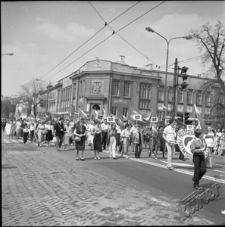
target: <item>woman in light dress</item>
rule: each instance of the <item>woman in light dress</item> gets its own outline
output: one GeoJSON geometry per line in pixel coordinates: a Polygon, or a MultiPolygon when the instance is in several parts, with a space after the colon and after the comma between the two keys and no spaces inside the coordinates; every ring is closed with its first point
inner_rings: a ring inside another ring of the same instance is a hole
{"type": "Polygon", "coordinates": [[[7,122],[5,127],[5,131],[9,138],[9,140],[11,136],[12,138],[12,140],[15,132],[15,123],[14,125],[13,120],[12,120],[7,122]]]}
{"type": "Polygon", "coordinates": [[[94,123],[93,132],[92,130],[94,137],[93,141],[94,147],[94,157],[95,155],[94,159],[100,159],[99,154],[99,152],[102,148],[102,141],[101,130],[102,132],[100,122],[97,120],[95,120],[94,123]]]}
{"type": "Polygon", "coordinates": [[[44,123],[44,121],[40,121],[42,122],[38,125],[37,129],[38,139],[38,146],[42,146],[43,144],[44,139],[45,135],[45,134],[42,133],[46,130],[44,123]]]}

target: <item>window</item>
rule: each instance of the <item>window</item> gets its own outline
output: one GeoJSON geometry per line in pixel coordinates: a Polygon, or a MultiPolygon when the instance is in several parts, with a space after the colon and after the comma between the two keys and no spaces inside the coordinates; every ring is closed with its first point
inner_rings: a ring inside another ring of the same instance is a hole
{"type": "Polygon", "coordinates": [[[124,95],[122,96],[126,97],[130,97],[130,82],[124,81],[124,95]]]}
{"type": "Polygon", "coordinates": [[[188,105],[193,104],[193,92],[190,90],[188,90],[187,95],[187,104],[190,104],[188,105]]]}
{"type": "Polygon", "coordinates": [[[139,109],[142,110],[149,110],[150,108],[151,101],[147,101],[141,100],[139,103],[139,109]]]}
{"type": "Polygon", "coordinates": [[[205,114],[204,119],[210,119],[210,114],[205,114]]]}
{"type": "Polygon", "coordinates": [[[128,108],[123,108],[123,115],[126,117],[128,117],[128,108]]]}
{"type": "Polygon", "coordinates": [[[183,91],[182,90],[178,90],[178,103],[183,103],[183,91]]]}
{"type": "Polygon", "coordinates": [[[112,91],[112,95],[117,96],[119,96],[119,81],[117,80],[113,80],[112,91]]]}
{"type": "Polygon", "coordinates": [[[162,121],[163,117],[163,112],[161,111],[159,111],[158,114],[159,121],[162,121]]]}
{"type": "Polygon", "coordinates": [[[117,115],[117,107],[111,107],[111,114],[115,115],[116,117],[117,115]]]}
{"type": "Polygon", "coordinates": [[[60,90],[58,90],[57,95],[57,103],[59,103],[60,94],[60,90]]]}
{"type": "Polygon", "coordinates": [[[205,96],[205,106],[209,106],[210,108],[211,104],[211,94],[210,93],[206,93],[205,96]]]}
{"type": "Polygon", "coordinates": [[[199,92],[197,92],[196,95],[196,105],[202,105],[202,94],[199,92]]]}
{"type": "Polygon", "coordinates": [[[168,93],[168,102],[173,102],[174,92],[173,88],[169,88],[168,93]]]}
{"type": "Polygon", "coordinates": [[[158,90],[158,101],[164,101],[164,87],[160,86],[158,90]]]}
{"type": "Polygon", "coordinates": [[[218,95],[218,102],[222,104],[224,103],[224,94],[220,93],[218,95]]]}
{"type": "Polygon", "coordinates": [[[149,84],[140,84],[140,94],[139,92],[140,99],[151,99],[151,85],[149,84]]]}

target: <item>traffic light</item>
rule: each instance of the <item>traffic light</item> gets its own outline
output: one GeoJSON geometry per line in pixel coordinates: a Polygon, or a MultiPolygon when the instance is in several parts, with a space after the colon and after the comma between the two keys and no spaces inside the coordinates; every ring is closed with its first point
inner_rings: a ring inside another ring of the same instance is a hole
{"type": "Polygon", "coordinates": [[[182,66],[180,78],[181,76],[183,80],[183,82],[181,85],[181,89],[183,90],[187,88],[186,87],[189,85],[184,81],[187,80],[188,76],[186,74],[188,70],[188,68],[184,66],[183,68],[182,66]]]}
{"type": "Polygon", "coordinates": [[[188,120],[190,116],[190,113],[186,112],[185,115],[185,124],[188,125],[192,124],[193,121],[188,120]]]}

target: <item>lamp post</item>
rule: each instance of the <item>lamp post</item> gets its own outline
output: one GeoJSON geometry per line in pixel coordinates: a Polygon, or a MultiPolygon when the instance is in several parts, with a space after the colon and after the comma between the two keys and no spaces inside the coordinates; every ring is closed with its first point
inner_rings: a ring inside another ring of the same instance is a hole
{"type": "Polygon", "coordinates": [[[13,56],[15,54],[13,53],[6,53],[4,54],[0,54],[2,55],[6,55],[13,56]]]}
{"type": "Polygon", "coordinates": [[[169,45],[171,40],[184,38],[184,39],[188,40],[192,39],[192,36],[188,36],[176,37],[172,38],[168,41],[165,37],[158,33],[156,31],[149,27],[144,28],[149,32],[155,33],[161,37],[165,40],[167,44],[167,48],[166,63],[166,71],[165,78],[164,95],[164,105],[166,108],[166,110],[162,113],[164,113],[163,120],[165,117],[167,109],[167,97],[166,93],[167,87],[167,79],[168,65],[169,49],[169,45]]]}

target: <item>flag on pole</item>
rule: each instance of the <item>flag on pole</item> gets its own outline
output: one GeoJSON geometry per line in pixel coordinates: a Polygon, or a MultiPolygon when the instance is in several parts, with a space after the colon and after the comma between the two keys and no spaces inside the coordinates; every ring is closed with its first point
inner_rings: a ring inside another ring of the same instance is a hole
{"type": "Polygon", "coordinates": [[[84,111],[79,108],[79,110],[86,119],[87,117],[86,113],[84,113],[84,111]]]}
{"type": "Polygon", "coordinates": [[[122,122],[120,118],[118,120],[119,125],[120,124],[122,124],[122,122]]]}
{"type": "Polygon", "coordinates": [[[167,110],[167,107],[163,105],[162,104],[163,109],[167,110]]]}
{"type": "Polygon", "coordinates": [[[146,121],[150,121],[151,117],[151,111],[148,116],[144,117],[141,118],[146,121]]]}
{"type": "Polygon", "coordinates": [[[122,116],[124,121],[127,120],[127,119],[123,114],[122,116]]]}
{"type": "Polygon", "coordinates": [[[106,113],[103,107],[102,112],[103,118],[107,117],[106,116],[106,113]]]}
{"type": "Polygon", "coordinates": [[[195,112],[197,116],[198,120],[198,126],[195,128],[198,128],[202,130],[202,133],[207,134],[208,134],[208,128],[205,123],[202,117],[200,112],[197,108],[195,104],[194,103],[195,112]]]}

